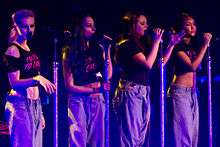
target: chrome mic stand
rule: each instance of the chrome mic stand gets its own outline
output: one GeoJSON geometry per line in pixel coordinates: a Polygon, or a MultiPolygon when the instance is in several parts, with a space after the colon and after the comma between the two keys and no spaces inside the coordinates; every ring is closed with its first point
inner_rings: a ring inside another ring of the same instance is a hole
{"type": "Polygon", "coordinates": [[[208,56],[207,65],[208,81],[208,121],[209,137],[209,147],[212,147],[213,146],[212,137],[212,94],[211,89],[212,91],[211,82],[211,59],[210,52],[210,48],[208,48],[208,56]]]}
{"type": "Polygon", "coordinates": [[[165,120],[164,122],[165,118],[164,116],[165,112],[164,106],[165,102],[164,89],[164,65],[163,50],[163,41],[161,41],[160,46],[160,52],[159,50],[160,54],[160,141],[161,147],[164,147],[164,139],[165,133],[164,128],[165,120]]]}
{"type": "MultiPolygon", "coordinates": [[[[110,138],[109,135],[109,91],[107,90],[104,91],[105,101],[105,147],[109,147],[110,146],[109,139],[110,138]]],[[[104,37],[100,43],[103,46],[104,50],[105,57],[104,66],[105,66],[104,71],[104,82],[107,83],[108,83],[109,79],[108,72],[109,72],[108,65],[108,60],[111,60],[108,57],[108,55],[109,49],[108,49],[110,44],[111,38],[108,38],[110,37],[104,35],[104,37]]]]}
{"type": "Polygon", "coordinates": [[[54,129],[53,136],[53,145],[54,147],[58,147],[58,71],[59,65],[57,55],[57,44],[58,40],[55,36],[54,38],[54,53],[53,70],[53,81],[55,85],[56,89],[54,94],[53,97],[53,107],[54,111],[53,116],[54,129]]]}

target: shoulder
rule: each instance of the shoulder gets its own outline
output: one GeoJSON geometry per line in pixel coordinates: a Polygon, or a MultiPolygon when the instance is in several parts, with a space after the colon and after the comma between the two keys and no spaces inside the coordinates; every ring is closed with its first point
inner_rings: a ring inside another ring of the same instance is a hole
{"type": "Polygon", "coordinates": [[[8,47],[5,53],[5,55],[13,56],[14,57],[19,58],[20,57],[20,53],[18,48],[14,45],[12,45],[8,47]]]}

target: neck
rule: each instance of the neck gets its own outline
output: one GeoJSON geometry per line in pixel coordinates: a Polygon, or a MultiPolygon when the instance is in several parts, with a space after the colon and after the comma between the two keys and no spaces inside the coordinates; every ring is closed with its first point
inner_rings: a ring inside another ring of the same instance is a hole
{"type": "Polygon", "coordinates": [[[17,40],[12,43],[14,43],[18,45],[23,49],[27,51],[30,51],[30,49],[27,43],[27,40],[19,41],[21,40],[17,40]]]}
{"type": "Polygon", "coordinates": [[[191,37],[184,37],[183,40],[186,44],[189,44],[191,41],[191,37]]]}

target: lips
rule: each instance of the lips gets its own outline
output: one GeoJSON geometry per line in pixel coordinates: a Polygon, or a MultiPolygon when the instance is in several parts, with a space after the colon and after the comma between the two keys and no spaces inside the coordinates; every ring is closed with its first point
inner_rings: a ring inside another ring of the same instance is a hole
{"type": "Polygon", "coordinates": [[[196,31],[190,31],[190,35],[194,36],[196,33],[196,31]]]}

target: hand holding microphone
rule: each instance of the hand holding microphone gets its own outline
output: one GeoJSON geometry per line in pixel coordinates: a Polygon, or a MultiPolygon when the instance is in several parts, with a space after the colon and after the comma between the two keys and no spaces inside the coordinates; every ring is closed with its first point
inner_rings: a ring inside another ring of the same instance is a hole
{"type": "Polygon", "coordinates": [[[155,28],[154,30],[153,28],[153,33],[154,41],[157,42],[157,41],[162,42],[163,41],[162,38],[164,31],[164,29],[159,28],[155,28]]]}
{"type": "Polygon", "coordinates": [[[209,47],[210,46],[210,42],[212,38],[212,34],[210,33],[204,33],[203,36],[203,42],[204,46],[205,46],[209,47]]]}
{"type": "Polygon", "coordinates": [[[178,33],[171,33],[170,38],[170,45],[176,46],[175,45],[177,44],[182,40],[185,35],[186,34],[184,30],[183,30],[178,33]]]}
{"type": "Polygon", "coordinates": [[[102,39],[98,42],[98,44],[106,53],[106,49],[109,55],[110,51],[110,50],[112,42],[112,38],[106,35],[103,35],[102,39]]]}

